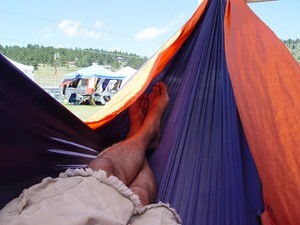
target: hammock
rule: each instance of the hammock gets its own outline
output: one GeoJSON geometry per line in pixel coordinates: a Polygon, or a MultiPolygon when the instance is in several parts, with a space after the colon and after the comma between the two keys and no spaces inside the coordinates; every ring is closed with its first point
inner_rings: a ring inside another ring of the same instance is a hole
{"type": "Polygon", "coordinates": [[[170,104],[162,120],[163,138],[157,150],[148,158],[155,175],[159,189],[157,201],[169,202],[177,211],[186,225],[202,224],[211,225],[217,224],[242,225],[270,224],[296,224],[300,222],[297,210],[297,205],[300,199],[299,189],[300,185],[298,153],[300,132],[299,112],[300,102],[299,77],[300,73],[298,64],[274,33],[255,16],[243,0],[205,0],[186,24],[151,58],[137,72],[124,88],[118,92],[110,102],[84,123],[77,118],[8,62],[4,57],[0,56],[0,101],[1,125],[0,148],[0,193],[1,207],[19,194],[21,190],[47,176],[53,176],[67,168],[83,167],[107,146],[124,138],[128,130],[127,108],[144,92],[148,92],[158,80],[162,80],[167,84],[170,96],[170,104]]]}

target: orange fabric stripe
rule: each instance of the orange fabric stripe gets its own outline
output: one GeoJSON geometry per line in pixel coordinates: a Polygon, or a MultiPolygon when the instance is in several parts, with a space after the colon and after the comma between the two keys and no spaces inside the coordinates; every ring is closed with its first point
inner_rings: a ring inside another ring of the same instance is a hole
{"type": "Polygon", "coordinates": [[[292,224],[300,224],[299,208],[300,196],[300,102],[300,69],[299,65],[284,45],[276,36],[251,10],[246,4],[244,0],[228,0],[225,18],[225,47],[227,64],[239,112],[249,145],[257,167],[263,186],[266,210],[263,216],[264,224],[292,224]]]}
{"type": "Polygon", "coordinates": [[[131,105],[145,90],[149,84],[163,69],[182,45],[188,37],[194,28],[204,11],[206,7],[208,0],[205,0],[198,8],[193,15],[177,33],[162,46],[160,50],[145,63],[136,73],[132,79],[128,82],[126,86],[122,89],[104,106],[100,108],[98,112],[91,116],[85,123],[94,130],[111,120],[117,115],[131,105]]]}

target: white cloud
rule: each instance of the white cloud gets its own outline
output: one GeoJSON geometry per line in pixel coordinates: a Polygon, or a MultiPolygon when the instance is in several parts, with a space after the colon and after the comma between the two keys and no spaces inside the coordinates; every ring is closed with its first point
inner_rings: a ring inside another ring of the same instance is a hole
{"type": "Polygon", "coordinates": [[[158,28],[154,27],[149,27],[145,29],[138,32],[135,36],[137,39],[152,40],[163,34],[167,33],[169,28],[167,27],[158,28]]]}
{"type": "Polygon", "coordinates": [[[178,17],[169,22],[167,26],[161,27],[149,27],[142,30],[138,32],[135,36],[137,39],[152,40],[162,35],[167,33],[172,27],[177,26],[182,23],[185,19],[186,18],[182,15],[179,15],[178,17]]]}
{"type": "Polygon", "coordinates": [[[70,20],[63,20],[62,22],[58,24],[58,26],[61,31],[68,36],[72,37],[73,36],[78,36],[80,33],[80,29],[79,29],[80,24],[81,23],[70,20]]]}
{"type": "Polygon", "coordinates": [[[107,35],[104,34],[97,30],[103,26],[104,22],[102,22],[98,20],[95,23],[93,28],[89,28],[81,26],[80,22],[78,22],[70,20],[65,19],[60,23],[58,25],[59,30],[64,34],[70,37],[81,37],[90,39],[94,39],[98,40],[107,38],[107,35]]]}

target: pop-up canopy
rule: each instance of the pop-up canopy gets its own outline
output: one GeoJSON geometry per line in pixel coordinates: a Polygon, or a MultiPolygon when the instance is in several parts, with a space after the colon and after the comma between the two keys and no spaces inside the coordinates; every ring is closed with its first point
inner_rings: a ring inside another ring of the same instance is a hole
{"type": "Polygon", "coordinates": [[[82,79],[96,78],[111,79],[120,79],[118,80],[125,78],[125,75],[123,75],[117,74],[99,65],[93,64],[93,65],[65,75],[62,83],[61,86],[66,85],[77,80],[82,79]]]}

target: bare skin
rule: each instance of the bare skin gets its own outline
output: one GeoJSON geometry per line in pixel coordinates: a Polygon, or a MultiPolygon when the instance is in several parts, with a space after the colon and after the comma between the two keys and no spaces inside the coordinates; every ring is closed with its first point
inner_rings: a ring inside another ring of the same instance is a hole
{"type": "Polygon", "coordinates": [[[130,123],[130,129],[127,135],[126,139],[130,137],[138,131],[142,125],[147,113],[149,103],[148,96],[144,95],[142,95],[130,106],[128,111],[129,115],[130,123]]]}
{"type": "Polygon", "coordinates": [[[157,137],[160,132],[160,121],[162,116],[166,109],[169,102],[169,98],[166,85],[160,81],[154,87],[148,97],[144,96],[139,98],[130,108],[129,111],[130,123],[131,127],[126,139],[110,147],[97,158],[90,163],[89,167],[95,170],[101,169],[106,171],[108,176],[113,175],[117,177],[135,193],[140,197],[142,205],[146,205],[151,203],[155,200],[156,192],[156,183],[153,175],[145,156],[148,148],[150,145],[157,137]]]}
{"type": "MultiPolygon", "coordinates": [[[[134,180],[129,186],[129,187],[134,193],[138,195],[142,205],[147,205],[154,202],[156,197],[157,192],[157,188],[155,179],[151,169],[146,158],[145,159],[143,167],[134,180]]],[[[129,108],[130,128],[127,138],[131,137],[134,134],[138,132],[144,121],[148,108],[149,103],[149,99],[147,96],[143,95],[129,108]]],[[[150,146],[147,147],[152,149],[157,147],[158,143],[159,135],[161,134],[157,134],[153,144],[153,140],[150,146]]]]}

